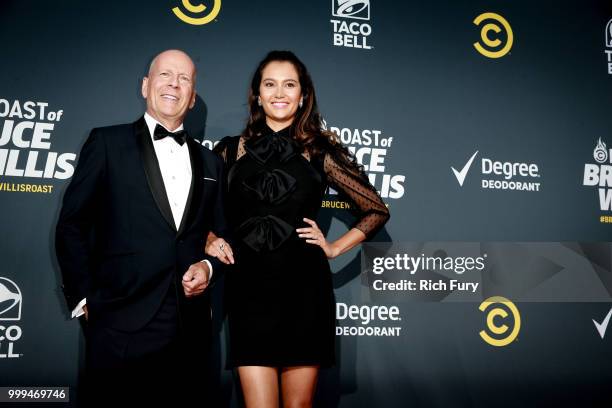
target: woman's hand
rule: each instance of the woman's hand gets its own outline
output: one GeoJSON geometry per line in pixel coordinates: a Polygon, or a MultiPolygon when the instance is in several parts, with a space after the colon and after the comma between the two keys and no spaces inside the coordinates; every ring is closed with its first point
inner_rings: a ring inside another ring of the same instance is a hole
{"type": "Polygon", "coordinates": [[[226,264],[234,264],[233,252],[229,244],[222,238],[216,236],[213,232],[209,232],[206,243],[205,249],[205,253],[210,256],[218,258],[222,262],[226,264]]]}
{"type": "Polygon", "coordinates": [[[316,223],[316,222],[307,218],[303,218],[303,221],[310,225],[310,227],[301,228],[295,229],[298,233],[300,238],[306,238],[307,243],[320,246],[323,250],[325,254],[328,259],[332,259],[339,255],[340,251],[336,249],[334,245],[328,242],[316,223]]]}

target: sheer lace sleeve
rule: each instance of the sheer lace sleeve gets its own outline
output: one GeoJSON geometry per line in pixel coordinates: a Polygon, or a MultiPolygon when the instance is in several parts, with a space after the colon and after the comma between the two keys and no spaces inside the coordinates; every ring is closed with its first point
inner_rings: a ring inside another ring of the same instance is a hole
{"type": "Polygon", "coordinates": [[[228,136],[223,138],[214,146],[213,151],[214,152],[220,156],[227,165],[228,147],[228,142],[230,137],[228,136]]]}
{"type": "Polygon", "coordinates": [[[227,136],[222,138],[212,150],[219,155],[223,160],[228,168],[245,153],[244,145],[243,140],[240,136],[227,136]]]}
{"type": "Polygon", "coordinates": [[[369,238],[385,224],[390,217],[389,211],[378,194],[373,186],[368,182],[366,178],[352,169],[348,169],[340,165],[329,153],[325,155],[323,166],[330,186],[342,193],[350,200],[353,207],[359,218],[353,227],[362,231],[369,238]]]}

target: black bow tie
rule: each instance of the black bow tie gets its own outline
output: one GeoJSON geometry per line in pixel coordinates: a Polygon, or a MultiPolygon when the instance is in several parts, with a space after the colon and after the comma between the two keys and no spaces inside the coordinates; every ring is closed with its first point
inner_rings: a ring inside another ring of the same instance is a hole
{"type": "Polygon", "coordinates": [[[159,140],[169,136],[173,138],[181,146],[185,143],[187,134],[186,130],[181,130],[173,133],[169,131],[159,124],[157,124],[154,131],[154,137],[153,135],[154,140],[159,140]]]}

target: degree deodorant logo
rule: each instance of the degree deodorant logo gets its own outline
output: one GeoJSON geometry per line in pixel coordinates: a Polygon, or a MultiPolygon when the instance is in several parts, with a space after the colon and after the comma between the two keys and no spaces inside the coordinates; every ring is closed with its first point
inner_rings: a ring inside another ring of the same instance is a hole
{"type": "Polygon", "coordinates": [[[489,58],[499,58],[505,56],[512,48],[514,39],[511,27],[506,19],[500,15],[495,13],[487,12],[481,14],[474,19],[473,23],[477,26],[482,26],[480,31],[481,39],[479,42],[475,42],[473,45],[479,53],[489,58]],[[499,34],[505,31],[505,36],[499,34]],[[492,30],[495,34],[491,34],[492,30]]]}
{"type": "Polygon", "coordinates": [[[493,346],[499,347],[506,346],[516,339],[520,331],[521,325],[521,318],[518,310],[514,303],[504,297],[498,296],[494,296],[487,299],[480,304],[479,310],[483,312],[488,309],[486,320],[487,330],[496,336],[494,338],[484,330],[480,331],[479,335],[485,342],[493,346]],[[508,325],[509,323],[512,327],[512,329],[508,325]]]}
{"type": "Polygon", "coordinates": [[[189,13],[195,15],[192,17],[186,14],[185,14],[181,8],[177,6],[172,9],[173,13],[182,21],[191,25],[204,25],[214,20],[220,12],[221,6],[221,0],[214,0],[214,2],[211,10],[203,4],[201,3],[195,5],[191,3],[191,0],[182,0],[181,4],[189,13]]]}

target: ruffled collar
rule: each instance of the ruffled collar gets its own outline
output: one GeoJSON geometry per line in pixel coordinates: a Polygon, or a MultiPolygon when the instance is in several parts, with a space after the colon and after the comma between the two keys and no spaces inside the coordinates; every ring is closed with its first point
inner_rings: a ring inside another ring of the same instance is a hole
{"type": "Polygon", "coordinates": [[[284,162],[288,160],[300,152],[300,148],[297,142],[291,136],[292,130],[291,125],[277,132],[274,131],[266,125],[261,135],[247,141],[244,146],[247,153],[255,160],[262,164],[264,164],[273,157],[277,156],[279,161],[284,162]]]}
{"type": "Polygon", "coordinates": [[[275,131],[272,129],[266,124],[263,130],[262,135],[273,134],[271,135],[278,136],[287,137],[291,138],[293,132],[292,131],[292,127],[293,126],[289,125],[282,129],[278,131],[275,131]]]}

